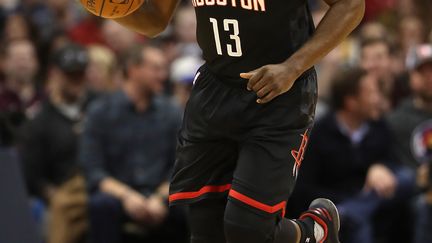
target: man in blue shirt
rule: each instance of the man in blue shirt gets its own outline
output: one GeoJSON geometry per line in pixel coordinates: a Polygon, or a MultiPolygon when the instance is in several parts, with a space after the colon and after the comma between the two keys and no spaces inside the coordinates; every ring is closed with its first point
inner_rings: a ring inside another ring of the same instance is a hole
{"type": "Polygon", "coordinates": [[[418,178],[418,186],[424,189],[425,193],[420,197],[416,206],[417,213],[415,231],[415,242],[432,242],[432,234],[430,230],[432,225],[432,170],[430,166],[432,162],[432,45],[424,44],[414,49],[412,55],[409,60],[411,62],[410,71],[410,86],[413,93],[412,97],[406,100],[394,111],[389,115],[388,120],[395,137],[396,142],[393,148],[394,153],[400,158],[401,162],[410,167],[412,171],[416,171],[418,178]]]}
{"type": "Polygon", "coordinates": [[[92,240],[96,243],[121,242],[122,225],[129,220],[141,225],[158,229],[159,234],[162,230],[165,236],[174,237],[172,242],[181,237],[174,233],[167,233],[163,230],[173,230],[182,227],[173,227],[166,203],[168,192],[168,181],[175,154],[176,136],[181,120],[181,110],[169,99],[161,95],[167,75],[167,64],[164,56],[160,49],[148,46],[132,48],[125,56],[124,65],[126,80],[121,90],[94,103],[90,108],[83,134],[80,159],[86,175],[90,192],[89,208],[92,240]]]}

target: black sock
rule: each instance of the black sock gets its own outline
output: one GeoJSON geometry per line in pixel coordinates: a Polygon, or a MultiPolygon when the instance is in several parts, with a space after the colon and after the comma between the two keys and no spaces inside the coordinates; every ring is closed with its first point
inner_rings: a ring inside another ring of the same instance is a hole
{"type": "Polygon", "coordinates": [[[301,232],[301,236],[300,243],[316,243],[315,237],[314,234],[314,226],[315,222],[313,219],[309,218],[305,218],[300,220],[300,219],[293,221],[299,225],[301,232]]]}

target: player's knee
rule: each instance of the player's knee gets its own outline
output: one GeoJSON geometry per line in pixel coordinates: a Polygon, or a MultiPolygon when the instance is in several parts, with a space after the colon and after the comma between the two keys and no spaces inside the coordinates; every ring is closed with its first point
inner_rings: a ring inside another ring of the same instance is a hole
{"type": "Polygon", "coordinates": [[[226,209],[225,213],[224,222],[225,236],[228,243],[236,243],[247,242],[249,243],[268,242],[268,240],[273,238],[274,231],[276,224],[276,219],[270,215],[267,217],[260,215],[245,207],[240,206],[235,204],[236,203],[229,202],[226,209]]]}
{"type": "Polygon", "coordinates": [[[223,220],[226,203],[225,199],[221,200],[215,199],[211,199],[207,200],[203,200],[199,202],[189,205],[189,220],[191,228],[191,243],[226,243],[223,230],[223,220]]]}

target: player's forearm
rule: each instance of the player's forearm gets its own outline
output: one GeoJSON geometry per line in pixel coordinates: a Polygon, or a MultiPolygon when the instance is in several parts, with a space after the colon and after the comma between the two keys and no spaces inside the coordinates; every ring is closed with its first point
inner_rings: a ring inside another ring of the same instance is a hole
{"type": "Polygon", "coordinates": [[[115,21],[126,27],[139,33],[145,35],[149,37],[154,37],[161,33],[166,27],[169,23],[172,17],[174,11],[179,1],[177,0],[150,0],[145,2],[141,8],[126,17],[115,19],[115,21]]]}
{"type": "Polygon", "coordinates": [[[330,8],[321,22],[318,26],[314,35],[305,45],[290,57],[285,63],[291,67],[293,67],[299,75],[309,69],[319,61],[346,38],[362,20],[364,13],[365,5],[364,0],[327,0],[326,2],[330,4],[330,8]]]}

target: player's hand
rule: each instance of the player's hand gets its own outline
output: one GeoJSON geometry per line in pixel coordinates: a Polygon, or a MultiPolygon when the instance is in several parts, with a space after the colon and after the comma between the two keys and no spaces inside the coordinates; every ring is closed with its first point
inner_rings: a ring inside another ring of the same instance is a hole
{"type": "Polygon", "coordinates": [[[139,222],[141,222],[146,221],[149,217],[149,213],[147,209],[148,201],[144,196],[137,192],[133,191],[127,193],[124,197],[122,201],[123,202],[123,206],[127,214],[133,219],[139,222]]]}
{"type": "Polygon", "coordinates": [[[366,180],[365,189],[368,190],[374,190],[380,197],[385,198],[390,198],[394,195],[397,185],[397,181],[392,171],[385,166],[381,164],[375,164],[370,167],[368,171],[366,180]]]}
{"type": "Polygon", "coordinates": [[[276,97],[290,90],[299,75],[290,65],[282,64],[275,64],[273,65],[267,65],[253,71],[246,73],[241,73],[240,76],[241,77],[249,80],[247,86],[248,90],[256,92],[257,96],[258,96],[257,103],[261,104],[268,103],[276,97]]]}

